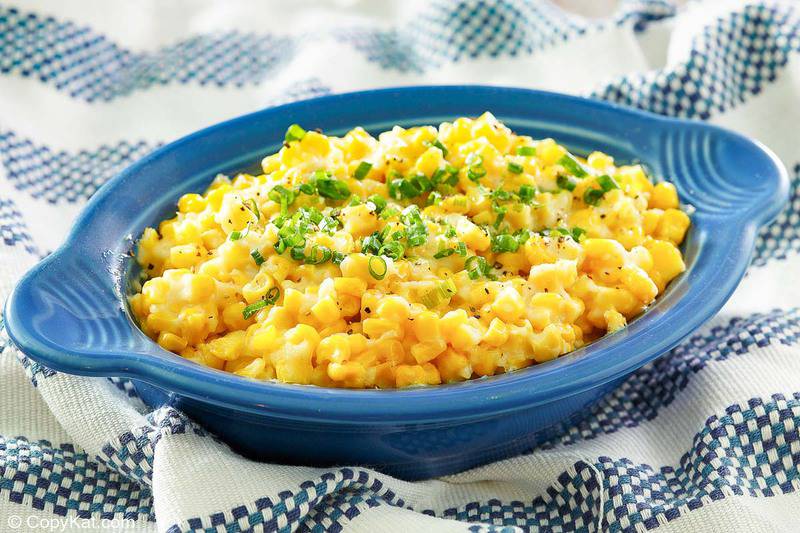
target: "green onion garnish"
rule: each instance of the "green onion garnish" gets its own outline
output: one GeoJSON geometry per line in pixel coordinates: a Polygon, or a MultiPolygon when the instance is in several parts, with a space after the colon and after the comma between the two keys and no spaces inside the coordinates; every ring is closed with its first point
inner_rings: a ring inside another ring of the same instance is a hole
{"type": "Polygon", "coordinates": [[[489,274],[489,266],[485,258],[481,256],[470,256],[465,262],[464,267],[470,279],[475,280],[481,276],[489,274]]]}
{"type": "Polygon", "coordinates": [[[572,192],[576,187],[577,183],[574,178],[564,175],[559,175],[557,178],[557,186],[562,189],[572,192]]]}
{"type": "Polygon", "coordinates": [[[515,162],[512,161],[508,163],[507,167],[508,171],[514,174],[521,174],[524,170],[523,166],[515,162]]]}
{"type": "Polygon", "coordinates": [[[318,178],[316,182],[317,192],[323,197],[338,200],[344,200],[351,196],[349,188],[345,182],[332,178],[324,177],[326,178],[318,178]]]}
{"type": "Polygon", "coordinates": [[[601,189],[589,188],[584,191],[583,200],[587,205],[597,206],[604,194],[604,191],[601,189]]]}
{"type": "Polygon", "coordinates": [[[566,154],[560,158],[556,163],[562,166],[571,174],[575,176],[580,178],[584,177],[588,174],[579,163],[569,154],[566,154]]]}
{"type": "Polygon", "coordinates": [[[493,236],[491,243],[492,251],[501,253],[508,252],[515,252],[519,249],[519,244],[517,240],[513,235],[506,233],[493,236]]]}
{"type": "Polygon", "coordinates": [[[434,191],[429,194],[429,195],[426,201],[426,205],[430,206],[431,205],[438,205],[440,204],[442,200],[442,196],[439,192],[435,191],[434,191]]]}
{"type": "Polygon", "coordinates": [[[362,161],[358,166],[355,171],[354,175],[355,179],[359,180],[363,180],[367,176],[373,165],[366,161],[362,161]]]}
{"type": "Polygon", "coordinates": [[[486,175],[486,169],[481,166],[470,166],[467,171],[467,177],[471,180],[476,182],[486,175]]]}
{"type": "Polygon", "coordinates": [[[340,265],[343,260],[344,260],[346,256],[342,253],[337,251],[333,251],[331,260],[333,264],[338,265],[340,265]]]}
{"type": "Polygon", "coordinates": [[[329,260],[332,258],[332,253],[330,249],[324,246],[318,245],[316,244],[312,246],[309,254],[304,258],[305,263],[315,265],[327,262],[329,260]]]}
{"type": "Polygon", "coordinates": [[[532,201],[535,196],[536,192],[535,188],[529,185],[521,185],[518,192],[518,196],[521,202],[528,204],[532,201]]]}
{"type": "Polygon", "coordinates": [[[522,146],[517,148],[516,153],[517,155],[524,156],[534,156],[536,155],[536,151],[535,147],[529,146],[522,146]]]}
{"type": "Polygon", "coordinates": [[[259,250],[252,250],[250,255],[251,255],[257,265],[260,266],[265,260],[259,250]]]}
{"type": "Polygon", "coordinates": [[[430,144],[435,147],[441,150],[442,153],[445,158],[448,154],[448,151],[446,147],[437,139],[430,143],[430,144]]]}
{"type": "Polygon", "coordinates": [[[386,261],[381,257],[376,255],[372,255],[369,259],[368,264],[368,269],[371,276],[377,280],[383,280],[387,274],[388,268],[386,261]]]}
{"type": "Polygon", "coordinates": [[[456,251],[455,249],[451,248],[448,248],[440,250],[439,251],[435,253],[433,257],[436,259],[439,259],[447,257],[453,255],[456,251]]]}
{"type": "Polygon", "coordinates": [[[466,257],[467,251],[466,244],[463,242],[459,241],[457,244],[457,248],[456,250],[458,254],[462,257],[466,257]]]}
{"type": "Polygon", "coordinates": [[[240,239],[246,236],[249,232],[250,228],[250,224],[248,223],[242,231],[236,231],[238,230],[233,231],[229,234],[229,238],[231,241],[235,241],[240,239]]]}
{"type": "Polygon", "coordinates": [[[378,255],[389,257],[394,260],[397,260],[403,257],[405,249],[403,245],[399,242],[395,241],[387,241],[378,251],[378,255]]]}
{"type": "Polygon", "coordinates": [[[258,221],[260,220],[260,211],[256,202],[255,199],[250,199],[249,203],[248,201],[248,206],[251,211],[255,214],[257,222],[258,221]]]}
{"type": "Polygon", "coordinates": [[[450,299],[457,291],[456,285],[452,278],[449,278],[441,282],[433,289],[432,289],[421,297],[421,302],[430,308],[434,308],[444,301],[450,299]]]}
{"type": "Polygon", "coordinates": [[[307,132],[302,127],[297,124],[291,124],[287,130],[285,136],[285,140],[287,143],[292,141],[301,140],[305,136],[307,132]]]}
{"type": "Polygon", "coordinates": [[[379,195],[373,195],[367,198],[368,201],[373,203],[376,207],[376,213],[380,213],[386,208],[387,204],[387,200],[379,195]]]}
{"type": "Polygon", "coordinates": [[[257,301],[245,307],[242,313],[244,319],[248,319],[260,310],[268,306],[276,303],[280,296],[280,289],[277,287],[271,287],[265,295],[263,299],[257,301]]]}
{"type": "Polygon", "coordinates": [[[597,182],[601,187],[604,192],[608,192],[614,189],[619,189],[619,186],[614,179],[607,175],[603,175],[597,178],[597,182]]]}

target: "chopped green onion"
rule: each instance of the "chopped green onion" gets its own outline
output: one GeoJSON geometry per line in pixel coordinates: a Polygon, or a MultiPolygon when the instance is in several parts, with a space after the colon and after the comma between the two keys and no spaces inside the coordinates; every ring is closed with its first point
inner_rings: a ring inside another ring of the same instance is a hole
{"type": "Polygon", "coordinates": [[[386,261],[382,257],[375,255],[371,255],[368,261],[368,269],[371,276],[377,280],[383,280],[387,274],[388,268],[386,261]]]}
{"type": "Polygon", "coordinates": [[[519,249],[519,244],[516,238],[510,234],[507,233],[503,234],[499,234],[494,236],[491,241],[492,251],[501,253],[506,252],[515,252],[519,249]]]}
{"type": "Polygon", "coordinates": [[[376,212],[379,213],[385,209],[387,205],[387,200],[379,195],[373,195],[367,198],[367,202],[372,202],[376,207],[376,212]]]}
{"type": "Polygon", "coordinates": [[[324,246],[318,245],[316,244],[312,246],[309,254],[305,258],[304,260],[306,264],[316,265],[319,264],[324,263],[331,259],[332,253],[330,249],[324,246]]]}
{"type": "Polygon", "coordinates": [[[324,177],[326,178],[318,178],[316,182],[317,192],[323,197],[338,200],[344,200],[350,197],[350,190],[345,182],[332,178],[324,177]]]}
{"type": "Polygon", "coordinates": [[[265,260],[259,250],[252,250],[250,255],[252,256],[256,264],[256,265],[260,266],[265,260]]]}
{"type": "Polygon", "coordinates": [[[257,222],[258,221],[260,220],[260,211],[256,202],[255,199],[250,199],[248,207],[249,207],[251,211],[255,214],[257,222]]]}
{"type": "Polygon", "coordinates": [[[263,299],[257,301],[245,307],[242,312],[243,318],[248,319],[260,310],[268,306],[276,303],[280,296],[280,289],[277,287],[271,287],[265,295],[263,299]]]}
{"type": "Polygon", "coordinates": [[[248,223],[242,231],[236,231],[238,230],[233,231],[229,234],[229,238],[231,241],[235,241],[240,239],[246,236],[249,232],[250,228],[250,224],[248,223]]]}
{"type": "Polygon", "coordinates": [[[298,191],[303,193],[307,195],[311,195],[315,194],[316,190],[316,189],[313,183],[304,183],[298,186],[298,191]]]}
{"type": "Polygon", "coordinates": [[[446,147],[437,139],[435,139],[435,140],[429,143],[429,145],[437,148],[440,149],[444,157],[448,156],[448,151],[446,147]]]}
{"type": "Polygon", "coordinates": [[[439,259],[447,257],[453,255],[456,251],[455,249],[451,248],[448,248],[440,250],[439,251],[435,253],[433,257],[436,259],[439,259]]]}
{"type": "Polygon", "coordinates": [[[584,191],[583,199],[587,205],[597,206],[604,194],[604,191],[601,189],[589,188],[584,191]]]}
{"type": "Polygon", "coordinates": [[[614,189],[619,189],[619,186],[614,179],[607,175],[602,175],[597,178],[597,182],[601,187],[604,192],[608,192],[614,189]]]}
{"type": "Polygon", "coordinates": [[[521,185],[518,192],[518,196],[521,202],[527,204],[531,202],[535,196],[536,192],[535,188],[529,185],[521,185]]]}
{"type": "Polygon", "coordinates": [[[536,155],[536,151],[535,147],[529,146],[521,146],[516,149],[516,154],[522,156],[534,156],[536,155]]]}
{"type": "Polygon", "coordinates": [[[557,186],[562,189],[572,192],[576,187],[577,183],[574,178],[564,175],[559,175],[557,178],[557,186]]]}
{"type": "Polygon", "coordinates": [[[434,288],[422,296],[421,302],[430,308],[436,307],[441,303],[451,298],[457,291],[456,285],[452,278],[449,278],[441,282],[434,288]]]}
{"type": "Polygon", "coordinates": [[[382,239],[378,231],[368,236],[363,239],[361,249],[362,253],[378,254],[382,246],[382,239]]]}
{"type": "Polygon", "coordinates": [[[445,237],[450,238],[455,237],[457,236],[457,232],[453,226],[448,224],[447,229],[445,233],[445,237]]]}
{"type": "Polygon", "coordinates": [[[467,177],[471,180],[476,182],[486,175],[486,169],[481,166],[473,166],[468,168],[467,173],[467,177]]]}
{"type": "Polygon", "coordinates": [[[466,243],[459,241],[457,244],[457,252],[461,257],[465,257],[467,253],[466,243]]]}
{"type": "Polygon", "coordinates": [[[305,136],[307,132],[302,127],[297,124],[291,124],[287,130],[285,136],[285,141],[288,143],[296,140],[300,140],[305,136]]]}
{"type": "Polygon", "coordinates": [[[384,256],[389,257],[394,260],[402,258],[405,250],[403,245],[396,241],[388,241],[379,249],[378,254],[384,256]]]}
{"type": "Polygon", "coordinates": [[[367,176],[373,165],[366,161],[361,161],[355,171],[354,175],[355,179],[359,180],[363,180],[367,176]]]}
{"type": "Polygon", "coordinates": [[[338,265],[340,265],[343,260],[345,259],[346,255],[342,253],[337,251],[333,251],[331,260],[333,264],[338,265]]]}
{"type": "Polygon", "coordinates": [[[582,228],[578,227],[573,227],[571,233],[572,239],[579,243],[581,236],[585,235],[587,231],[582,228]]]}
{"type": "Polygon", "coordinates": [[[562,166],[571,174],[575,176],[580,178],[585,177],[587,173],[577,160],[575,160],[570,154],[566,154],[560,158],[556,163],[562,166]]]}
{"type": "Polygon", "coordinates": [[[442,200],[442,196],[439,192],[435,191],[434,191],[429,194],[429,195],[426,202],[426,205],[430,206],[431,205],[438,205],[440,204],[442,200]]]}
{"type": "Polygon", "coordinates": [[[506,211],[504,207],[503,210],[498,212],[498,214],[493,224],[494,229],[498,229],[504,219],[506,211]]]}
{"type": "Polygon", "coordinates": [[[514,174],[521,174],[524,170],[523,166],[515,162],[512,161],[508,163],[507,167],[508,171],[514,174]]]}
{"type": "Polygon", "coordinates": [[[304,248],[299,246],[295,247],[290,248],[290,256],[295,260],[300,261],[304,261],[305,259],[304,248]]]}
{"type": "Polygon", "coordinates": [[[484,275],[488,274],[489,268],[487,261],[484,257],[475,255],[468,258],[465,262],[464,267],[470,279],[475,280],[484,275]]]}

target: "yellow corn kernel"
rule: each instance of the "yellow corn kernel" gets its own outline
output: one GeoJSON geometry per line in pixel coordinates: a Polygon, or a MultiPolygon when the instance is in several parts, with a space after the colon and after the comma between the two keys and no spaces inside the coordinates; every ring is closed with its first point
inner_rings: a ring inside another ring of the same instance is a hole
{"type": "Polygon", "coordinates": [[[500,346],[508,340],[509,335],[508,328],[502,320],[498,318],[493,318],[490,323],[488,328],[482,339],[483,341],[492,346],[500,346]]]}
{"type": "Polygon", "coordinates": [[[341,317],[340,311],[333,297],[327,295],[326,297],[319,299],[319,301],[311,307],[311,312],[318,320],[324,324],[328,324],[339,320],[341,317]]]}
{"type": "Polygon", "coordinates": [[[245,340],[245,331],[233,331],[222,337],[217,338],[206,343],[209,352],[216,357],[228,361],[234,360],[240,357],[243,353],[245,340]]]}
{"type": "Polygon", "coordinates": [[[473,372],[479,376],[486,376],[493,375],[496,373],[500,356],[500,351],[497,349],[486,349],[480,348],[470,352],[468,358],[473,371],[473,372]]]}
{"type": "Polygon", "coordinates": [[[401,337],[402,333],[402,328],[400,324],[384,318],[368,318],[362,321],[362,327],[364,335],[371,339],[377,339],[386,336],[390,336],[401,337]]]}
{"type": "Polygon", "coordinates": [[[396,387],[401,388],[417,385],[428,385],[439,384],[441,381],[438,370],[429,363],[425,365],[400,365],[396,367],[395,372],[396,387]]]}
{"type": "Polygon", "coordinates": [[[436,358],[435,364],[439,371],[441,378],[444,382],[449,382],[462,381],[470,378],[472,374],[472,369],[467,357],[453,350],[447,350],[436,358]]]}
{"type": "Polygon", "coordinates": [[[439,316],[435,313],[431,311],[423,311],[414,318],[412,325],[412,329],[417,339],[423,342],[432,341],[441,338],[441,331],[439,325],[439,316]]]}
{"type": "Polygon", "coordinates": [[[492,312],[499,318],[505,322],[515,323],[520,318],[524,310],[522,299],[518,291],[512,287],[504,287],[498,294],[491,306],[492,312]]]}
{"type": "Polygon", "coordinates": [[[627,325],[627,320],[622,314],[615,310],[609,310],[604,313],[604,318],[607,323],[607,329],[609,333],[617,331],[623,328],[627,325]]]}
{"type": "Polygon", "coordinates": [[[281,336],[277,328],[273,325],[269,325],[255,328],[247,339],[247,350],[249,354],[263,357],[268,355],[280,346],[281,336]]]}
{"type": "Polygon", "coordinates": [[[690,223],[689,217],[683,212],[676,209],[667,209],[663,214],[654,235],[655,238],[669,241],[673,244],[678,245],[683,241],[685,234],[689,227],[690,223]]]}
{"type": "Polygon", "coordinates": [[[159,334],[157,342],[165,349],[172,352],[179,352],[187,347],[187,341],[184,339],[172,333],[163,331],[159,334]]]}
{"type": "Polygon", "coordinates": [[[190,193],[182,196],[178,202],[178,208],[180,212],[187,213],[197,213],[204,210],[207,202],[200,194],[190,193]]]}
{"type": "Polygon", "coordinates": [[[411,348],[411,354],[419,364],[427,363],[435,358],[447,349],[447,343],[442,339],[437,339],[426,342],[414,343],[411,348]]]}
{"type": "Polygon", "coordinates": [[[179,325],[177,317],[174,313],[168,312],[158,311],[149,314],[146,319],[146,325],[151,331],[158,332],[165,331],[175,333],[179,333],[179,325]]]}
{"type": "Polygon", "coordinates": [[[359,205],[347,207],[342,210],[341,217],[345,231],[355,237],[362,237],[371,234],[379,228],[378,218],[375,211],[372,207],[365,203],[359,205]]]}
{"type": "MultiPolygon", "coordinates": [[[[331,362],[342,363],[346,361],[350,358],[351,350],[351,346],[347,335],[343,333],[338,333],[321,339],[316,349],[316,354],[317,364],[321,364],[324,362],[331,362]]],[[[331,376],[332,379],[338,379],[331,376]]]]}
{"type": "MultiPolygon", "coordinates": [[[[233,371],[234,374],[244,377],[255,379],[264,379],[266,364],[262,358],[255,358],[247,364],[233,371]]],[[[227,371],[227,364],[226,369],[227,371]]]]}
{"type": "Polygon", "coordinates": [[[675,186],[671,183],[666,182],[662,182],[654,185],[649,202],[649,207],[665,210],[670,209],[676,209],[679,204],[678,194],[675,186]]]}
{"type": "Polygon", "coordinates": [[[272,276],[263,270],[262,270],[257,274],[247,283],[243,285],[241,291],[243,296],[247,303],[253,303],[263,298],[275,284],[275,281],[272,276]]]}
{"type": "Polygon", "coordinates": [[[185,244],[183,245],[174,246],[170,248],[169,263],[173,268],[188,268],[204,260],[206,256],[206,250],[201,248],[194,244],[185,244]]]}
{"type": "Polygon", "coordinates": [[[339,382],[348,382],[349,386],[357,388],[363,387],[363,383],[366,376],[366,369],[360,362],[348,362],[346,363],[331,363],[327,369],[327,375],[333,380],[339,382]]]}
{"type": "Polygon", "coordinates": [[[226,327],[233,330],[238,329],[245,329],[251,323],[252,319],[244,319],[243,312],[246,306],[241,302],[235,302],[223,308],[222,319],[226,327]]]}
{"type": "Polygon", "coordinates": [[[645,242],[644,246],[648,249],[653,259],[653,268],[650,272],[651,277],[658,287],[659,293],[663,292],[666,286],[672,279],[685,270],[685,264],[679,250],[672,244],[665,241],[652,240],[645,242]]]}
{"type": "Polygon", "coordinates": [[[390,295],[381,299],[376,310],[378,316],[392,321],[397,323],[401,323],[408,319],[410,312],[410,306],[407,300],[406,300],[400,296],[390,295]]]}
{"type": "Polygon", "coordinates": [[[304,297],[303,293],[293,288],[289,288],[284,291],[284,297],[283,308],[292,313],[297,314],[303,305],[304,297]]]}
{"type": "Polygon", "coordinates": [[[367,289],[367,285],[365,281],[356,277],[338,277],[333,279],[335,291],[339,294],[345,294],[357,297],[360,297],[367,289]]]}

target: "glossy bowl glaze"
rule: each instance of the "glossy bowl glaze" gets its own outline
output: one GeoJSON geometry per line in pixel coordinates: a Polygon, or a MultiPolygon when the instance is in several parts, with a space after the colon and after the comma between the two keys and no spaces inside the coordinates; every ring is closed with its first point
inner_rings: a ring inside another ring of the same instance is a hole
{"type": "Polygon", "coordinates": [[[788,178],[782,165],[764,146],[737,134],[704,123],[669,119],[591,100],[531,90],[473,86],[398,88],[328,96],[268,109],[207,128],[160,149],[121,172],[93,196],[64,245],[24,276],[6,304],[5,317],[10,338],[30,357],[53,369],[74,374],[132,377],[142,398],[152,406],[167,404],[177,406],[245,455],[265,460],[320,465],[361,463],[410,480],[454,472],[525,451],[550,436],[559,422],[575,420],[626,375],[670,349],[716,313],[738,284],[749,262],[758,228],[774,218],[787,200],[788,178]],[[683,202],[692,210],[692,227],[682,248],[689,269],[675,280],[653,306],[624,329],[559,359],[509,374],[457,384],[407,390],[344,390],[253,381],[194,364],[161,348],[136,327],[126,303],[140,271],[130,255],[136,235],[174,213],[176,200],[186,192],[202,192],[217,173],[233,173],[256,165],[264,155],[279,149],[287,125],[295,122],[336,136],[359,124],[374,134],[398,125],[436,124],[462,116],[477,116],[488,109],[517,133],[540,137],[551,136],[579,155],[601,149],[621,162],[642,161],[656,178],[667,178],[676,184],[683,202]]]}

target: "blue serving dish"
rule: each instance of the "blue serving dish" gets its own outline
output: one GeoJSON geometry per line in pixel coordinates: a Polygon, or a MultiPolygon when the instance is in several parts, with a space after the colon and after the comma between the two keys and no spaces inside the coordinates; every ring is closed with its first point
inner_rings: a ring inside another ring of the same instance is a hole
{"type": "Polygon", "coordinates": [[[322,97],[265,110],[213,126],[165,146],[121,172],[93,196],[64,245],[26,274],[6,303],[5,318],[10,337],[28,356],[58,371],[84,375],[129,377],[148,405],[175,405],[245,455],[263,460],[320,465],[365,464],[408,480],[451,473],[528,450],[550,436],[556,423],[577,418],[632,371],[669,350],[718,311],[742,278],[752,253],[757,230],[778,215],[789,195],[787,173],[776,157],[763,146],[740,135],[703,123],[665,118],[588,99],[531,90],[475,86],[394,88],[322,97]],[[195,364],[160,348],[136,327],[126,302],[140,271],[129,254],[143,229],[174,213],[176,200],[186,192],[202,192],[217,173],[232,173],[256,165],[264,155],[279,149],[287,124],[296,123],[338,135],[359,124],[374,134],[398,125],[435,124],[461,116],[476,116],[489,109],[516,132],[537,137],[552,136],[579,154],[599,149],[622,161],[642,161],[654,176],[675,182],[683,202],[694,209],[691,229],[683,248],[688,267],[649,310],[624,329],[559,359],[505,375],[457,384],[409,390],[344,390],[253,381],[195,364]]]}

